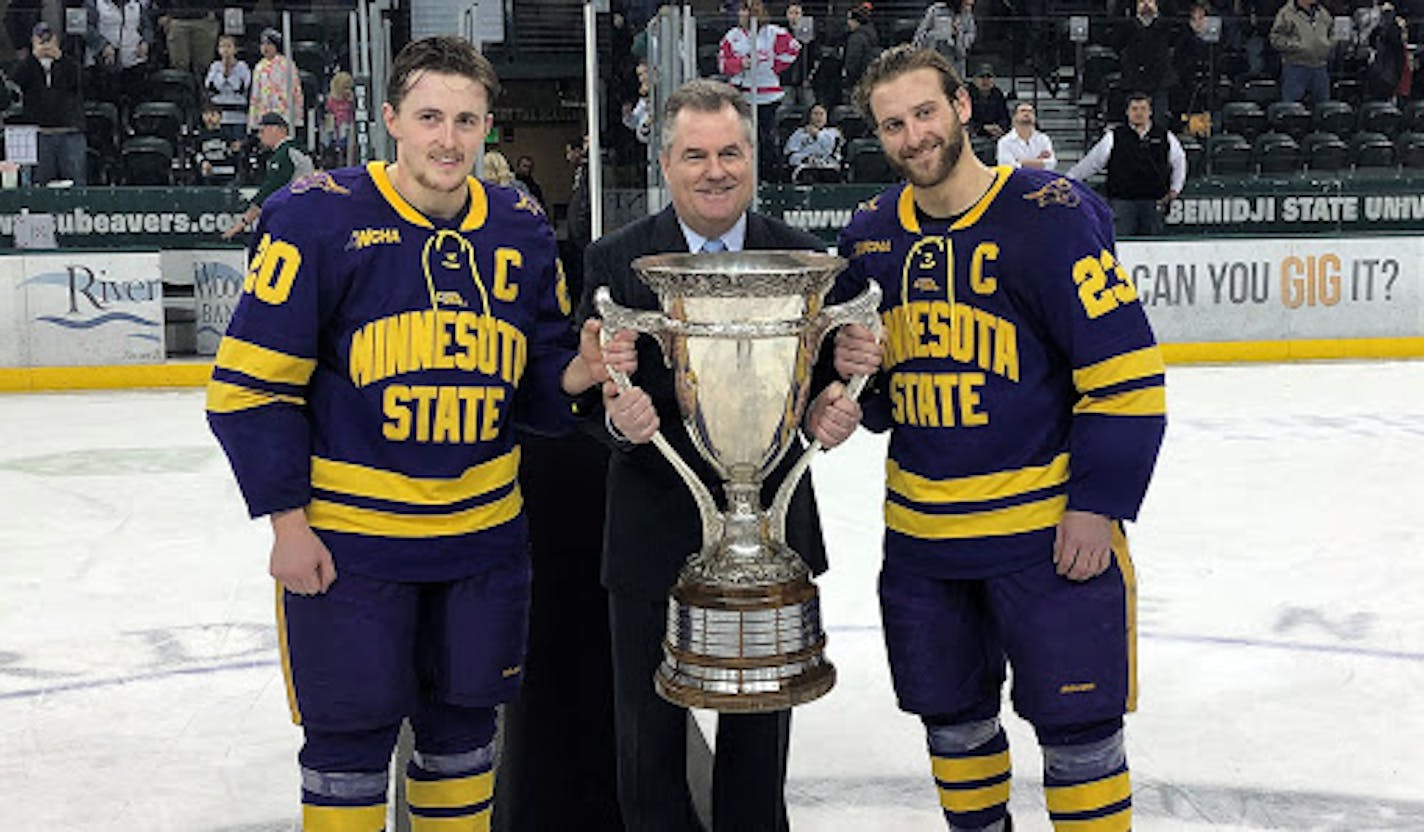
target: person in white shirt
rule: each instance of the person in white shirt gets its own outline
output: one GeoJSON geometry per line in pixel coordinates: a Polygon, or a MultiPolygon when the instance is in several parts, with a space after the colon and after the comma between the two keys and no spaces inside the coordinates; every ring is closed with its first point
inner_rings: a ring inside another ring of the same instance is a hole
{"type": "Polygon", "coordinates": [[[1021,102],[1014,107],[1012,122],[1012,130],[1003,135],[997,142],[997,164],[1018,167],[1045,169],[1051,171],[1056,169],[1057,160],[1050,137],[1036,128],[1036,113],[1033,103],[1021,102]]]}
{"type": "Polygon", "coordinates": [[[786,96],[779,77],[798,59],[802,45],[787,29],[771,22],[763,0],[740,0],[738,7],[738,25],[726,32],[719,44],[718,70],[731,84],[743,92],[749,102],[757,108],[757,145],[759,174],[763,181],[775,180],[780,165],[776,124],[777,105],[786,96]]]}
{"type": "Polygon", "coordinates": [[[814,103],[808,112],[806,122],[788,137],[784,148],[789,166],[792,171],[792,182],[797,181],[797,174],[804,169],[814,169],[818,171],[831,171],[834,175],[820,174],[812,178],[816,181],[839,181],[841,158],[842,135],[837,128],[827,126],[827,112],[823,105],[814,103]]]}
{"type": "Polygon", "coordinates": [[[1164,212],[1184,186],[1187,168],[1185,153],[1176,136],[1161,126],[1153,124],[1151,98],[1141,92],[1129,95],[1126,113],[1128,123],[1109,130],[1068,173],[1069,177],[1084,181],[1106,167],[1107,174],[1105,190],[1114,215],[1115,232],[1118,238],[1137,234],[1158,235],[1163,231],[1164,212]]]}

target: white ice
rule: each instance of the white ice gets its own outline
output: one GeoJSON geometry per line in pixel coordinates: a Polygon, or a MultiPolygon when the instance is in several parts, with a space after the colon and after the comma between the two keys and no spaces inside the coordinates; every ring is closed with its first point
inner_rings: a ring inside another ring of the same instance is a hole
{"type": "MultiPolygon", "coordinates": [[[[1140,711],[1127,722],[1138,830],[1424,830],[1424,603],[1424,361],[1172,368],[1168,440],[1141,519],[1129,531],[1139,582],[1140,711]]],[[[266,525],[247,520],[225,462],[204,426],[201,391],[0,395],[0,733],[0,826],[11,832],[285,832],[295,827],[297,731],[289,723],[272,628],[273,588],[266,574],[266,525]]],[[[846,447],[820,457],[814,470],[833,566],[820,583],[838,686],[795,714],[789,792],[794,828],[811,832],[942,830],[918,721],[896,710],[885,663],[875,598],[884,446],[880,438],[859,433],[846,447]]],[[[1026,725],[1006,711],[1016,766],[1013,805],[1019,830],[1045,832],[1038,754],[1026,725]]]]}

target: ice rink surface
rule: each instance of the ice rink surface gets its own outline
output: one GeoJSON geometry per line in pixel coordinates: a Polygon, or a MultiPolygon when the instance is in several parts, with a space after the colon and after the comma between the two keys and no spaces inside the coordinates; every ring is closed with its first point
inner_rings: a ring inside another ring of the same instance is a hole
{"type": "MultiPolygon", "coordinates": [[[[1138,830],[1424,830],[1424,444],[1424,361],[1173,368],[1169,374],[1169,435],[1141,520],[1128,529],[1139,582],[1140,712],[1128,719],[1138,830]]],[[[247,521],[225,461],[203,423],[201,391],[0,395],[0,826],[9,832],[284,832],[295,828],[297,730],[290,725],[275,647],[265,522],[247,521]]],[[[875,604],[884,441],[862,433],[813,468],[833,563],[820,585],[838,686],[795,714],[789,792],[794,828],[810,832],[943,830],[918,721],[895,710],[875,604]]],[[[1006,714],[1014,750],[1016,822],[1023,832],[1049,830],[1042,808],[1039,756],[1024,723],[1006,714]]]]}

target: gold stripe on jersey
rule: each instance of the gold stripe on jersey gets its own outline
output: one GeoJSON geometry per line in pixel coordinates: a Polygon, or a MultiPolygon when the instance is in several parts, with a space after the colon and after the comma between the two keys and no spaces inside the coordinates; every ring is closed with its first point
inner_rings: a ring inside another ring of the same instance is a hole
{"type": "Polygon", "coordinates": [[[215,367],[239,373],[263,381],[300,386],[308,382],[316,366],[315,360],[292,355],[255,344],[230,336],[222,338],[214,363],[215,367]]]}
{"type": "Polygon", "coordinates": [[[385,829],[386,807],[383,802],[378,804],[363,806],[322,806],[306,804],[302,807],[302,832],[381,832],[385,829]]]}
{"type": "Polygon", "coordinates": [[[968,502],[980,502],[1005,498],[1067,483],[1069,475],[1069,455],[1063,452],[1047,464],[1014,470],[940,480],[932,479],[902,470],[894,460],[887,460],[887,489],[913,502],[925,504],[938,504],[968,502]]]}
{"type": "Polygon", "coordinates": [[[305,404],[304,397],[270,393],[266,391],[244,387],[220,381],[212,380],[207,384],[205,409],[212,413],[228,413],[255,408],[279,402],[300,406],[305,404]]]}
{"type": "Polygon", "coordinates": [[[312,486],[320,490],[413,505],[448,505],[465,501],[492,492],[513,482],[517,476],[520,462],[520,450],[516,448],[496,458],[471,467],[455,478],[431,478],[415,477],[388,470],[313,456],[311,462],[312,486]]]}
{"type": "Polygon", "coordinates": [[[429,809],[433,808],[450,809],[473,806],[490,800],[493,795],[494,783],[494,771],[487,771],[480,774],[447,779],[431,780],[419,780],[407,777],[407,799],[413,808],[429,809]]]}
{"type": "Polygon", "coordinates": [[[430,514],[404,514],[346,505],[323,499],[313,499],[307,508],[308,523],[314,528],[377,537],[414,539],[423,537],[456,536],[484,531],[510,521],[519,515],[522,507],[522,493],[516,486],[509,494],[489,504],[453,512],[430,514]]]}
{"type": "Polygon", "coordinates": [[[1056,526],[1066,509],[1067,495],[1059,495],[1021,505],[982,511],[957,514],[932,514],[918,511],[887,501],[885,511],[887,529],[913,537],[930,540],[947,540],[1009,535],[1041,530],[1056,526]]]}
{"type": "MultiPolygon", "coordinates": [[[[1012,169],[1008,166],[990,168],[996,179],[977,202],[950,227],[951,231],[965,229],[977,222],[992,203],[1007,182],[1012,169]]],[[[915,208],[913,185],[907,184],[901,193],[897,207],[897,212],[900,223],[905,230],[915,234],[922,234],[915,208]]]]}
{"type": "Polygon", "coordinates": [[[1045,797],[1048,810],[1056,814],[1071,814],[1095,811],[1131,798],[1131,787],[1128,771],[1122,771],[1117,774],[1091,782],[1062,786],[1045,786],[1045,797]]]}
{"type": "MultiPolygon", "coordinates": [[[[367,163],[367,171],[380,194],[403,219],[416,226],[433,230],[436,225],[402,197],[391,182],[389,172],[393,165],[378,160],[367,163]]],[[[484,225],[488,214],[487,196],[481,183],[473,177],[467,177],[470,199],[469,209],[458,227],[461,232],[479,229],[484,225]]]]}
{"type": "Polygon", "coordinates": [[[1124,586],[1128,660],[1128,687],[1125,708],[1127,712],[1135,712],[1138,698],[1137,623],[1137,585],[1134,566],[1131,557],[1127,539],[1121,522],[1114,521],[1112,533],[1112,550],[1123,579],[1124,586]]]}
{"type": "Polygon", "coordinates": [[[293,725],[302,726],[302,717],[296,695],[290,659],[287,622],[285,611],[285,590],[280,582],[274,582],[276,593],[276,613],[277,637],[280,661],[289,709],[293,725]]]}
{"type": "Polygon", "coordinates": [[[965,757],[949,757],[931,756],[933,776],[941,782],[954,783],[977,781],[1007,774],[1011,771],[1010,753],[1007,749],[989,755],[965,757]]]}
{"type": "Polygon", "coordinates": [[[1008,802],[1010,796],[1011,784],[1008,780],[1000,783],[969,789],[959,789],[939,788],[940,802],[943,809],[956,813],[965,813],[977,811],[1008,802]]]}
{"type": "Polygon", "coordinates": [[[1164,386],[1153,386],[1146,388],[1122,392],[1104,397],[1084,396],[1076,404],[1073,410],[1073,414],[1094,414],[1118,416],[1160,416],[1166,414],[1166,391],[1164,386]]]}
{"type": "Polygon", "coordinates": [[[1074,370],[1073,379],[1076,389],[1080,391],[1090,391],[1121,383],[1165,373],[1165,366],[1160,349],[1155,344],[1141,349],[1126,353],[1074,370]]]}
{"type": "Polygon", "coordinates": [[[1079,820],[1052,820],[1053,832],[1131,832],[1132,826],[1132,815],[1131,808],[1129,807],[1105,817],[1079,820]]]}

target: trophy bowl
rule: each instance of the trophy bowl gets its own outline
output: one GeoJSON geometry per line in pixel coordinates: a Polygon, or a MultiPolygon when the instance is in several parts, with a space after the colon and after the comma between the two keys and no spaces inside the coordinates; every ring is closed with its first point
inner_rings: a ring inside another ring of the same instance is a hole
{"type": "MultiPolygon", "coordinates": [[[[799,251],[751,251],[734,253],[653,255],[635,260],[631,267],[659,298],[659,311],[632,310],[614,303],[605,286],[595,295],[605,338],[624,328],[654,336],[673,374],[679,410],[693,445],[722,480],[726,509],[719,508],[713,494],[659,432],[652,440],[687,485],[699,510],[703,535],[702,548],[689,556],[670,595],[664,659],[653,680],[660,695],[674,704],[732,712],[776,711],[816,699],[834,685],[835,669],[826,657],[818,594],[806,564],[786,543],[785,521],[792,494],[820,443],[812,443],[788,471],[769,507],[761,506],[761,485],[795,443],[809,395],[812,372],[824,335],[840,324],[860,323],[878,331],[879,288],[873,284],[851,302],[826,308],[823,298],[846,261],[827,254],[799,251]]],[[[858,395],[866,379],[857,377],[849,385],[849,395],[858,395]]],[[[626,388],[629,379],[615,372],[615,381],[626,388]]]]}

